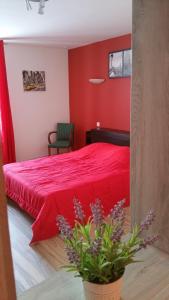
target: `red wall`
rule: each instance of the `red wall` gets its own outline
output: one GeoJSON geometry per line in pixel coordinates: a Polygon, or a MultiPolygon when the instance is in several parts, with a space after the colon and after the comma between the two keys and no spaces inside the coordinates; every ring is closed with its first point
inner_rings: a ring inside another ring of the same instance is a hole
{"type": "Polygon", "coordinates": [[[109,52],[123,49],[131,47],[131,34],[118,37],[77,48],[69,50],[69,75],[70,109],[70,119],[75,125],[75,148],[85,145],[85,131],[96,127],[96,121],[101,122],[101,127],[118,129],[129,130],[130,126],[130,78],[124,78],[108,79],[108,54],[109,52]],[[106,78],[106,81],[99,85],[94,85],[88,82],[88,78],[100,78],[106,78]]]}

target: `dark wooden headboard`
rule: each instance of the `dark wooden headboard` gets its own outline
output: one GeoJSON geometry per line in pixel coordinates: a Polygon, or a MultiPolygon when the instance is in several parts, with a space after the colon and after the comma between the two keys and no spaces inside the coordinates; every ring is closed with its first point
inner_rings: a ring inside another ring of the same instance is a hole
{"type": "Polygon", "coordinates": [[[96,142],[104,142],[111,143],[116,145],[125,146],[129,146],[130,144],[130,132],[126,131],[113,129],[105,128],[101,128],[99,129],[91,129],[91,130],[86,132],[86,144],[88,144],[96,142]]]}

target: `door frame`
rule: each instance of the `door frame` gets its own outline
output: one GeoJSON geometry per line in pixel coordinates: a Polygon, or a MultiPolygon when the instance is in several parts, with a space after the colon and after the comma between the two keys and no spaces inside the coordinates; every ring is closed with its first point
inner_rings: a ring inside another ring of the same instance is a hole
{"type": "Polygon", "coordinates": [[[9,232],[8,218],[7,209],[7,201],[5,196],[4,183],[3,171],[2,166],[3,166],[2,159],[2,148],[1,139],[0,141],[0,287],[1,295],[2,299],[9,300],[16,300],[16,293],[14,276],[12,259],[10,243],[9,232]]]}

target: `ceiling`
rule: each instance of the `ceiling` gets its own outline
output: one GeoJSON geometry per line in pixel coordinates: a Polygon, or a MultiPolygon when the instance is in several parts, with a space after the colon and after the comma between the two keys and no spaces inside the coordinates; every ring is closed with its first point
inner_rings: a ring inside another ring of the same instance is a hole
{"type": "Polygon", "coordinates": [[[26,0],[0,0],[0,39],[7,40],[13,42],[51,45],[68,48],[72,48],[83,45],[121,35],[131,32],[132,14],[132,0],[50,0],[46,2],[44,15],[38,15],[38,4],[31,1],[32,10],[28,11],[26,10],[26,0]]]}

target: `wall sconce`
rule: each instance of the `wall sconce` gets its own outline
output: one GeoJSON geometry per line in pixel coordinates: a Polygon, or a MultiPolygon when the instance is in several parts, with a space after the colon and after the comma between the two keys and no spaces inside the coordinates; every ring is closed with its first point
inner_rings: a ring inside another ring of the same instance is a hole
{"type": "Polygon", "coordinates": [[[90,78],[88,81],[93,84],[100,84],[104,82],[106,80],[103,78],[90,78]]]}

